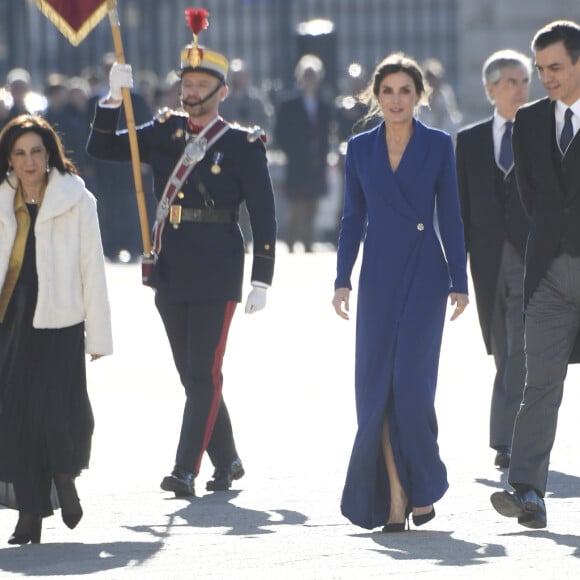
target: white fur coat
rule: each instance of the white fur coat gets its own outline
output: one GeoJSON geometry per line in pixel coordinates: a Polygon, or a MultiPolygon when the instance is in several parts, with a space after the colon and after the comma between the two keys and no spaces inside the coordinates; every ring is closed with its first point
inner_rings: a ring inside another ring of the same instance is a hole
{"type": "MultiPolygon", "coordinates": [[[[98,222],[95,198],[85,187],[81,177],[68,174],[63,175],[52,169],[42,205],[39,210],[35,225],[37,270],[38,276],[38,299],[33,321],[34,328],[60,328],[70,326],[84,321],[86,334],[86,353],[103,355],[112,353],[112,338],[111,319],[105,274],[104,260],[98,222]]],[[[0,186],[0,287],[4,284],[16,232],[16,221],[13,207],[15,191],[5,179],[0,186]]],[[[17,182],[16,176],[12,174],[8,177],[13,185],[17,182]]]]}

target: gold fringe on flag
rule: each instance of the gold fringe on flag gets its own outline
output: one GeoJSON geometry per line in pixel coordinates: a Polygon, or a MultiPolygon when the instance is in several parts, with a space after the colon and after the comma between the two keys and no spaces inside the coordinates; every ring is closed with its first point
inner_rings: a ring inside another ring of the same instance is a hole
{"type": "MultiPolygon", "coordinates": [[[[96,6],[92,12],[86,16],[79,29],[75,29],[57,9],[54,5],[54,0],[51,5],[50,0],[36,0],[36,4],[39,9],[57,28],[69,41],[73,46],[78,46],[86,37],[99,23],[107,14],[111,10],[115,8],[117,0],[103,0],[101,4],[96,6]]],[[[87,0],[81,0],[83,3],[87,0]]]]}

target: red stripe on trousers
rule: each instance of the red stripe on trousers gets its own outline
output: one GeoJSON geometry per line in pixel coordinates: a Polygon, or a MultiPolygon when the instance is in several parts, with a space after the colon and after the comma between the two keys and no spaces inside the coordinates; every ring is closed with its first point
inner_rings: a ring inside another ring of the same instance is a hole
{"type": "Polygon", "coordinates": [[[222,387],[221,373],[229,329],[237,304],[235,301],[228,301],[226,304],[223,323],[219,341],[214,354],[214,359],[212,369],[213,389],[213,396],[211,405],[206,424],[202,445],[198,459],[196,463],[194,473],[198,474],[200,469],[202,458],[209,444],[215,424],[221,401],[222,387]]]}

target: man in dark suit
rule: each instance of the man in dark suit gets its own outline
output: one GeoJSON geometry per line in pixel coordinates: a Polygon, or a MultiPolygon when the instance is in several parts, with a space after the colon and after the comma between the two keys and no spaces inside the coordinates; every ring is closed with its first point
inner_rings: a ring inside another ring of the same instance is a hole
{"type": "MultiPolygon", "coordinates": [[[[183,49],[180,75],[183,113],[168,110],[137,130],[141,160],[153,168],[155,194],[159,200],[154,231],[154,251],[157,258],[152,279],[156,289],[155,302],[165,327],[177,369],[186,394],[180,437],[173,472],[162,480],[161,488],[178,496],[195,495],[194,479],[198,475],[203,454],[206,450],[215,468],[213,479],[207,482],[206,489],[213,491],[230,489],[232,482],[245,474],[236,449],[229,415],[222,396],[222,364],[229,327],[236,305],[241,299],[244,262],[244,244],[237,220],[240,203],[246,201],[253,233],[253,265],[251,277],[252,289],[246,301],[246,314],[265,308],[267,290],[273,278],[276,231],[273,194],[263,142],[248,131],[232,127],[218,117],[219,104],[227,95],[226,76],[229,61],[222,55],[209,49],[200,50],[195,41],[183,49]]],[[[127,132],[116,132],[122,87],[132,86],[131,66],[115,64],[111,70],[109,95],[98,105],[88,145],[89,153],[103,159],[127,161],[131,158],[127,132]]]]}
{"type": "Polygon", "coordinates": [[[461,130],[457,135],[456,156],[459,189],[466,242],[482,334],[488,354],[493,354],[496,370],[491,402],[490,425],[490,447],[496,451],[495,465],[503,469],[509,466],[514,422],[522,397],[525,379],[523,304],[524,255],[528,231],[528,221],[518,194],[511,145],[511,130],[517,109],[528,101],[531,63],[527,56],[512,50],[494,52],[484,63],[482,74],[488,99],[495,108],[492,117],[461,130]]]}
{"type": "Polygon", "coordinates": [[[283,101],[276,110],[275,142],[284,152],[287,158],[286,175],[284,194],[287,201],[287,222],[285,236],[290,251],[293,251],[295,242],[302,242],[306,252],[311,252],[315,234],[315,222],[321,197],[327,193],[327,157],[329,152],[331,127],[335,116],[333,106],[324,99],[321,93],[321,87],[325,72],[322,61],[317,56],[308,54],[301,57],[295,69],[295,75],[301,94],[283,101]]]}
{"type": "Polygon", "coordinates": [[[513,138],[516,173],[520,194],[531,223],[526,253],[526,267],[524,285],[526,380],[523,400],[515,422],[512,444],[512,454],[508,479],[515,492],[496,492],[490,497],[494,508],[505,517],[517,517],[519,524],[531,528],[546,528],[547,516],[543,498],[546,492],[550,453],[554,442],[558,414],[568,362],[579,362],[577,347],[580,323],[580,138],[576,133],[580,124],[580,25],[569,21],[551,22],[536,34],[532,43],[536,67],[549,97],[521,108],[516,115],[513,138]]]}

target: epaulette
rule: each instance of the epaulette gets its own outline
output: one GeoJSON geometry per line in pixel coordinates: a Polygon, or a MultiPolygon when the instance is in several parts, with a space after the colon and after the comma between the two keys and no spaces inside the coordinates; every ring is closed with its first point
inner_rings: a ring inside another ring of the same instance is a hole
{"type": "Polygon", "coordinates": [[[188,114],[186,112],[172,109],[168,107],[163,107],[157,111],[155,116],[155,120],[160,123],[164,123],[168,121],[172,116],[184,117],[188,118],[188,114]]]}
{"type": "Polygon", "coordinates": [[[260,126],[256,125],[251,127],[243,126],[237,123],[230,123],[230,126],[235,129],[245,132],[248,142],[254,142],[259,139],[264,143],[267,143],[267,137],[264,131],[260,126]]]}

